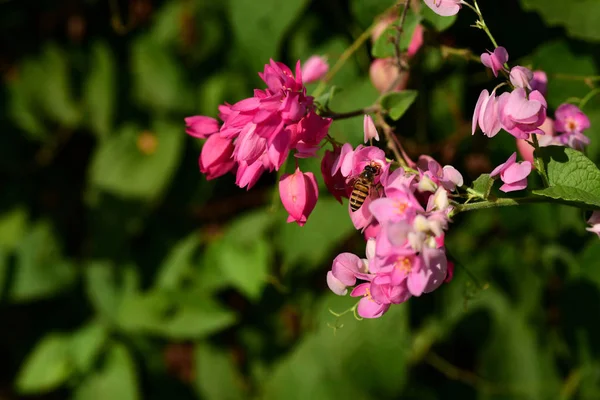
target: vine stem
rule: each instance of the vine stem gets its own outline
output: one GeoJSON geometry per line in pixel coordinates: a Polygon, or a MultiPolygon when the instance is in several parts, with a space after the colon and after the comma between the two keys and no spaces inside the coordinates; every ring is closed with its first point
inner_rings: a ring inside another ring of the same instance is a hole
{"type": "Polygon", "coordinates": [[[328,110],[321,111],[319,115],[322,117],[329,118],[336,120],[346,119],[366,114],[375,113],[380,111],[380,105],[376,104],[364,108],[348,112],[339,113],[328,110]]]}
{"type": "Polygon", "coordinates": [[[454,208],[451,214],[452,216],[462,212],[486,209],[498,207],[515,206],[534,203],[557,203],[566,204],[547,197],[537,196],[525,196],[527,197],[513,198],[500,198],[472,203],[460,204],[453,205],[454,208]]]}

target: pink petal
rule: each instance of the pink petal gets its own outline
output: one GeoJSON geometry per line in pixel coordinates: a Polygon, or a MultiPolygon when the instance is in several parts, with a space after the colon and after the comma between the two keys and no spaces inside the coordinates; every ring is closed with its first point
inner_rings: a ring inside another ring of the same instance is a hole
{"type": "Polygon", "coordinates": [[[472,135],[474,134],[477,128],[477,124],[480,117],[480,112],[482,104],[489,98],[489,93],[485,88],[480,94],[480,95],[477,101],[472,120],[472,135]]]}
{"type": "Polygon", "coordinates": [[[532,165],[529,161],[525,161],[520,163],[516,163],[511,165],[503,171],[502,176],[502,180],[504,183],[511,184],[521,180],[525,178],[531,173],[532,165]]]}
{"type": "Polygon", "coordinates": [[[346,295],[348,292],[347,287],[340,281],[334,277],[331,271],[330,270],[327,274],[327,284],[331,291],[337,295],[342,296],[346,295]]]}
{"type": "Polygon", "coordinates": [[[363,124],[364,138],[364,142],[367,143],[370,139],[374,139],[379,142],[379,136],[376,128],[374,123],[372,119],[369,115],[365,114],[363,124]]]}
{"type": "Polygon", "coordinates": [[[507,168],[516,162],[517,153],[515,152],[514,152],[505,163],[501,164],[497,167],[490,173],[490,177],[493,177],[499,174],[507,168]]]}
{"type": "Polygon", "coordinates": [[[508,184],[508,183],[501,186],[499,190],[500,190],[506,193],[525,189],[527,186],[527,180],[526,178],[520,181],[508,184]]]}

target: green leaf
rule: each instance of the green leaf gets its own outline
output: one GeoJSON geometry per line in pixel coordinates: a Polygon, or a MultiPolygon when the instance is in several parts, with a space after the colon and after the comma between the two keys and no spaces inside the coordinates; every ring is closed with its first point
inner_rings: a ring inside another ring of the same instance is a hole
{"type": "Polygon", "coordinates": [[[105,325],[98,321],[92,321],[85,325],[77,331],[73,333],[70,339],[69,350],[69,354],[74,367],[81,373],[87,373],[91,368],[98,357],[108,337],[109,332],[105,325]]]}
{"type": "Polygon", "coordinates": [[[26,210],[22,207],[18,207],[1,215],[0,216],[0,246],[8,250],[14,250],[26,232],[28,215],[26,210]]]}
{"type": "Polygon", "coordinates": [[[375,393],[384,398],[395,398],[407,382],[406,364],[410,345],[410,336],[408,328],[408,309],[406,305],[394,306],[381,319],[356,321],[350,314],[337,320],[328,312],[329,308],[339,312],[355,303],[357,299],[332,295],[324,296],[323,308],[315,315],[315,320],[320,322],[319,327],[316,331],[306,334],[294,350],[275,367],[265,385],[264,399],[306,399],[313,398],[322,400],[347,398],[356,399],[372,399],[371,393],[375,393]]]}
{"type": "Polygon", "coordinates": [[[223,247],[219,266],[222,270],[225,277],[237,288],[251,299],[256,301],[261,295],[263,290],[267,283],[267,279],[272,255],[269,244],[265,238],[258,237],[250,242],[242,244],[228,242],[223,247]]]}
{"type": "MultiPolygon", "coordinates": [[[[395,22],[387,28],[379,37],[374,44],[372,50],[372,56],[378,58],[386,58],[395,56],[395,47],[393,39],[397,34],[398,22],[395,22]]],[[[421,20],[421,16],[409,12],[406,17],[403,27],[403,30],[400,41],[400,51],[405,52],[408,48],[412,39],[412,37],[417,26],[421,20]]]]}
{"type": "MultiPolygon", "coordinates": [[[[481,174],[474,182],[473,180],[472,190],[476,192],[481,196],[476,196],[483,199],[487,199],[488,197],[494,182],[494,179],[491,178],[489,174],[481,174]]],[[[472,193],[469,193],[469,197],[473,195],[472,193]]]]}
{"type": "Polygon", "coordinates": [[[429,7],[423,6],[421,9],[421,14],[427,25],[431,26],[439,32],[441,32],[451,27],[454,23],[456,21],[457,15],[449,16],[441,16],[437,14],[429,7]]]}
{"type": "Polygon", "coordinates": [[[125,198],[153,200],[165,190],[177,166],[181,154],[184,136],[181,125],[168,122],[156,121],[153,126],[151,131],[146,132],[132,124],[125,125],[117,134],[100,143],[93,157],[89,171],[91,183],[106,191],[125,198]],[[137,142],[143,139],[151,142],[147,149],[137,142]]]}
{"type": "Polygon", "coordinates": [[[192,271],[192,256],[200,243],[200,238],[198,233],[193,233],[179,242],[172,248],[167,257],[163,262],[156,280],[155,287],[158,289],[167,290],[169,289],[174,290],[179,287],[183,278],[192,271]]]}
{"type": "Polygon", "coordinates": [[[78,386],[74,394],[74,399],[79,400],[104,400],[108,399],[131,400],[136,400],[140,398],[135,366],[134,362],[128,350],[123,344],[113,342],[106,355],[106,359],[101,369],[97,372],[88,376],[82,384],[78,386]]]}
{"type": "Polygon", "coordinates": [[[281,229],[276,238],[277,245],[283,254],[284,262],[289,265],[300,264],[301,269],[307,271],[314,269],[327,260],[332,250],[345,238],[354,233],[355,229],[349,217],[347,205],[341,205],[334,199],[330,197],[320,198],[305,225],[301,227],[294,223],[285,223],[285,217],[281,215],[281,229]]]}
{"type": "Polygon", "coordinates": [[[587,40],[600,41],[600,33],[597,22],[600,15],[600,3],[596,0],[582,0],[566,2],[560,1],[534,0],[521,0],[521,3],[526,10],[538,12],[547,24],[551,26],[563,26],[572,37],[587,40]]]}
{"type": "Polygon", "coordinates": [[[203,399],[212,400],[231,400],[248,398],[244,395],[243,386],[243,382],[239,372],[236,368],[231,353],[227,353],[207,343],[200,342],[195,345],[194,355],[196,370],[195,386],[203,399]]]}
{"type": "MultiPolygon", "coordinates": [[[[357,0],[351,0],[350,5],[352,13],[356,20],[358,20],[365,29],[372,24],[376,18],[389,8],[394,3],[389,0],[373,0],[369,1],[357,0]]],[[[401,7],[399,7],[400,11],[401,13],[401,7]]]]}
{"type": "Polygon", "coordinates": [[[115,268],[111,263],[106,262],[94,261],[85,266],[85,277],[87,297],[92,304],[97,314],[108,321],[114,322],[117,318],[118,308],[121,294],[116,282],[117,280],[115,268]]]}
{"type": "Polygon", "coordinates": [[[114,116],[116,97],[115,59],[111,50],[104,42],[97,42],[92,46],[90,58],[90,69],[84,87],[84,101],[86,108],[86,122],[92,131],[100,137],[106,137],[111,132],[114,116]]]}
{"type": "MultiPolygon", "coordinates": [[[[235,0],[228,9],[232,28],[240,49],[246,58],[252,70],[259,71],[263,70],[264,65],[268,63],[270,58],[277,59],[278,48],[287,30],[295,19],[299,17],[307,2],[306,0],[290,0],[286,1],[272,0],[262,0],[259,7],[255,0],[235,0]]],[[[294,65],[288,66],[294,71],[294,65]]]]}
{"type": "Polygon", "coordinates": [[[382,98],[380,102],[382,107],[387,110],[390,117],[394,120],[400,119],[416,99],[418,92],[414,90],[403,90],[405,91],[389,93],[382,98]]]}
{"type": "Polygon", "coordinates": [[[550,187],[540,190],[533,190],[534,194],[548,197],[577,205],[590,206],[596,208],[600,208],[600,171],[595,164],[582,153],[573,149],[567,148],[560,146],[549,146],[535,150],[536,157],[541,157],[546,167],[549,181],[550,187]]]}
{"type": "Polygon", "coordinates": [[[70,376],[73,371],[73,367],[69,358],[69,348],[70,342],[68,336],[57,334],[48,334],[38,343],[33,350],[27,357],[16,379],[16,387],[19,392],[23,394],[31,394],[51,391],[57,388],[64,383],[70,376]]]}
{"type": "Polygon", "coordinates": [[[189,86],[185,83],[181,65],[169,51],[158,44],[150,37],[144,36],[132,43],[132,57],[133,93],[134,98],[140,106],[151,109],[155,112],[162,113],[169,111],[178,111],[189,112],[193,110],[192,93],[189,86]]]}
{"type": "Polygon", "coordinates": [[[13,279],[10,289],[10,298],[14,301],[30,301],[54,295],[72,284],[75,278],[75,270],[73,264],[62,257],[61,250],[51,226],[49,222],[43,221],[35,224],[22,240],[17,249],[17,261],[13,279]]]}

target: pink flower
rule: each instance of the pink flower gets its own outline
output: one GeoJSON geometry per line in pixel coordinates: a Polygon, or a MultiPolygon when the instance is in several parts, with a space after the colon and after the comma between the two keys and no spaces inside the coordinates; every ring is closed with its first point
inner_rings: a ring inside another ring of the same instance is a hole
{"type": "Polygon", "coordinates": [[[365,277],[365,275],[368,271],[363,261],[357,256],[351,253],[340,253],[333,261],[331,271],[334,277],[347,286],[355,286],[357,278],[365,277]]]}
{"type": "Polygon", "coordinates": [[[220,125],[216,119],[204,116],[194,116],[185,118],[186,128],[186,133],[194,137],[203,139],[207,138],[214,133],[218,132],[220,128],[220,125]]]}
{"type": "Polygon", "coordinates": [[[548,80],[547,76],[545,72],[540,70],[536,70],[538,71],[533,71],[533,78],[530,82],[530,87],[533,91],[537,90],[545,97],[547,93],[547,84],[548,80]]]}
{"type": "Polygon", "coordinates": [[[430,8],[437,14],[443,16],[450,16],[454,15],[458,13],[462,6],[461,4],[461,0],[424,0],[426,5],[430,8]]]}
{"type": "Polygon", "coordinates": [[[417,168],[419,172],[420,180],[418,187],[423,191],[435,192],[437,190],[437,186],[442,185],[447,191],[454,191],[457,186],[462,186],[464,182],[462,176],[459,171],[452,166],[446,166],[442,167],[436,160],[429,156],[422,154],[417,162],[417,168]]]}
{"type": "Polygon", "coordinates": [[[232,156],[234,148],[231,140],[222,138],[218,135],[210,135],[203,146],[199,160],[200,171],[206,175],[207,180],[214,179],[223,175],[232,170],[235,164],[232,156]]]}
{"type": "MultiPolygon", "coordinates": [[[[219,117],[224,123],[220,126],[216,119],[203,116],[186,117],[187,133],[195,137],[206,138],[212,135],[216,135],[233,143],[233,159],[237,165],[236,182],[240,187],[252,187],[264,171],[278,170],[293,149],[297,158],[314,157],[331,124],[331,119],[322,118],[316,114],[312,96],[306,96],[306,89],[302,81],[302,73],[299,61],[296,65],[295,73],[284,64],[271,60],[259,75],[268,87],[264,90],[256,89],[253,96],[242,100],[232,105],[226,104],[219,106],[219,117]]],[[[205,161],[204,166],[208,168],[205,161]]]]}
{"type": "Polygon", "coordinates": [[[498,99],[498,110],[502,127],[508,132],[517,138],[527,139],[531,133],[544,134],[544,132],[539,128],[546,119],[546,111],[547,105],[546,101],[539,91],[535,91],[531,92],[528,99],[524,88],[517,88],[510,93],[503,93],[498,99]]]}
{"type": "Polygon", "coordinates": [[[506,192],[521,190],[525,189],[527,186],[527,176],[531,173],[532,166],[530,162],[524,161],[520,163],[516,163],[516,152],[514,152],[505,163],[502,164],[495,168],[490,175],[492,177],[499,175],[504,184],[500,189],[501,191],[506,192]]]}
{"type": "Polygon", "coordinates": [[[370,78],[373,85],[380,93],[386,92],[394,82],[398,81],[398,84],[391,91],[400,91],[406,88],[408,82],[409,74],[406,72],[403,73],[402,78],[398,80],[399,74],[398,69],[394,64],[393,58],[385,58],[383,59],[375,59],[371,64],[369,71],[370,78]]]}
{"type": "MultiPolygon", "coordinates": [[[[544,133],[544,135],[536,135],[540,147],[550,146],[548,145],[556,144],[556,138],[554,138],[555,133],[554,128],[554,121],[549,117],[547,117],[543,124],[539,127],[544,133]]],[[[516,139],[517,148],[519,153],[523,159],[532,163],[534,158],[533,155],[533,147],[524,139],[516,139]]]]}
{"type": "Polygon", "coordinates": [[[364,142],[367,143],[370,139],[374,139],[379,142],[379,136],[377,130],[373,121],[371,117],[370,116],[365,114],[364,117],[363,125],[364,135],[364,142]]]}
{"type": "Polygon", "coordinates": [[[382,316],[386,312],[387,312],[390,306],[390,303],[384,304],[379,303],[374,300],[371,294],[371,283],[364,283],[355,287],[351,293],[351,296],[356,297],[363,297],[359,301],[357,309],[358,315],[364,318],[378,318],[382,316]]]}
{"type": "Polygon", "coordinates": [[[590,123],[589,119],[577,106],[570,104],[561,104],[557,109],[555,113],[555,130],[563,133],[557,137],[558,141],[562,144],[578,150],[583,150],[584,147],[590,143],[590,139],[582,133],[582,132],[590,127],[590,123]]]}
{"type": "Polygon", "coordinates": [[[304,83],[310,83],[322,79],[329,70],[329,66],[325,57],[313,55],[305,62],[302,68],[302,75],[304,83]]]}
{"type": "Polygon", "coordinates": [[[347,294],[347,289],[346,285],[345,285],[333,275],[332,271],[329,271],[326,277],[328,286],[332,292],[339,296],[343,296],[347,294]]]}
{"type": "Polygon", "coordinates": [[[472,123],[472,134],[474,134],[478,124],[484,134],[490,138],[496,135],[500,131],[501,127],[498,110],[498,102],[495,93],[495,89],[490,96],[487,90],[483,90],[479,97],[474,111],[472,123]]]}
{"type": "Polygon", "coordinates": [[[424,37],[424,27],[420,24],[416,26],[414,31],[406,53],[409,58],[415,55],[422,46],[424,41],[423,37],[424,37]]]}
{"type": "Polygon", "coordinates": [[[588,219],[587,223],[592,226],[588,228],[586,228],[586,230],[597,234],[600,239],[600,211],[594,211],[589,219],[588,219]]]}
{"type": "Polygon", "coordinates": [[[483,53],[480,57],[482,63],[487,67],[491,69],[495,77],[497,77],[500,70],[506,71],[504,64],[508,61],[509,57],[507,52],[504,47],[497,47],[493,52],[483,53]]]}
{"type": "Polygon", "coordinates": [[[310,172],[304,173],[297,168],[294,174],[284,174],[279,182],[279,187],[280,197],[285,209],[290,214],[286,222],[296,222],[299,226],[303,226],[306,222],[308,217],[315,207],[318,197],[318,186],[314,174],[310,172]]]}
{"type": "Polygon", "coordinates": [[[533,78],[533,72],[527,68],[520,66],[516,66],[511,69],[510,74],[510,80],[512,84],[516,87],[527,88],[531,89],[530,83],[533,78]]]}
{"type": "Polygon", "coordinates": [[[340,147],[335,146],[334,151],[326,150],[322,159],[321,166],[321,170],[324,182],[328,190],[336,199],[342,205],[342,197],[348,197],[347,185],[346,184],[346,178],[341,173],[339,169],[334,173],[332,173],[334,166],[340,157],[340,147]]]}

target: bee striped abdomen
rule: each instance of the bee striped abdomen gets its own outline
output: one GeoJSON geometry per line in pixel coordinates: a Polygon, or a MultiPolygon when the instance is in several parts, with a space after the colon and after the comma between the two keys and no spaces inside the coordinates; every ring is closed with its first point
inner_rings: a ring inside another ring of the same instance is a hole
{"type": "Polygon", "coordinates": [[[350,196],[350,207],[353,212],[357,211],[363,204],[368,196],[370,191],[371,183],[368,179],[358,179],[353,186],[353,190],[350,196]]]}

